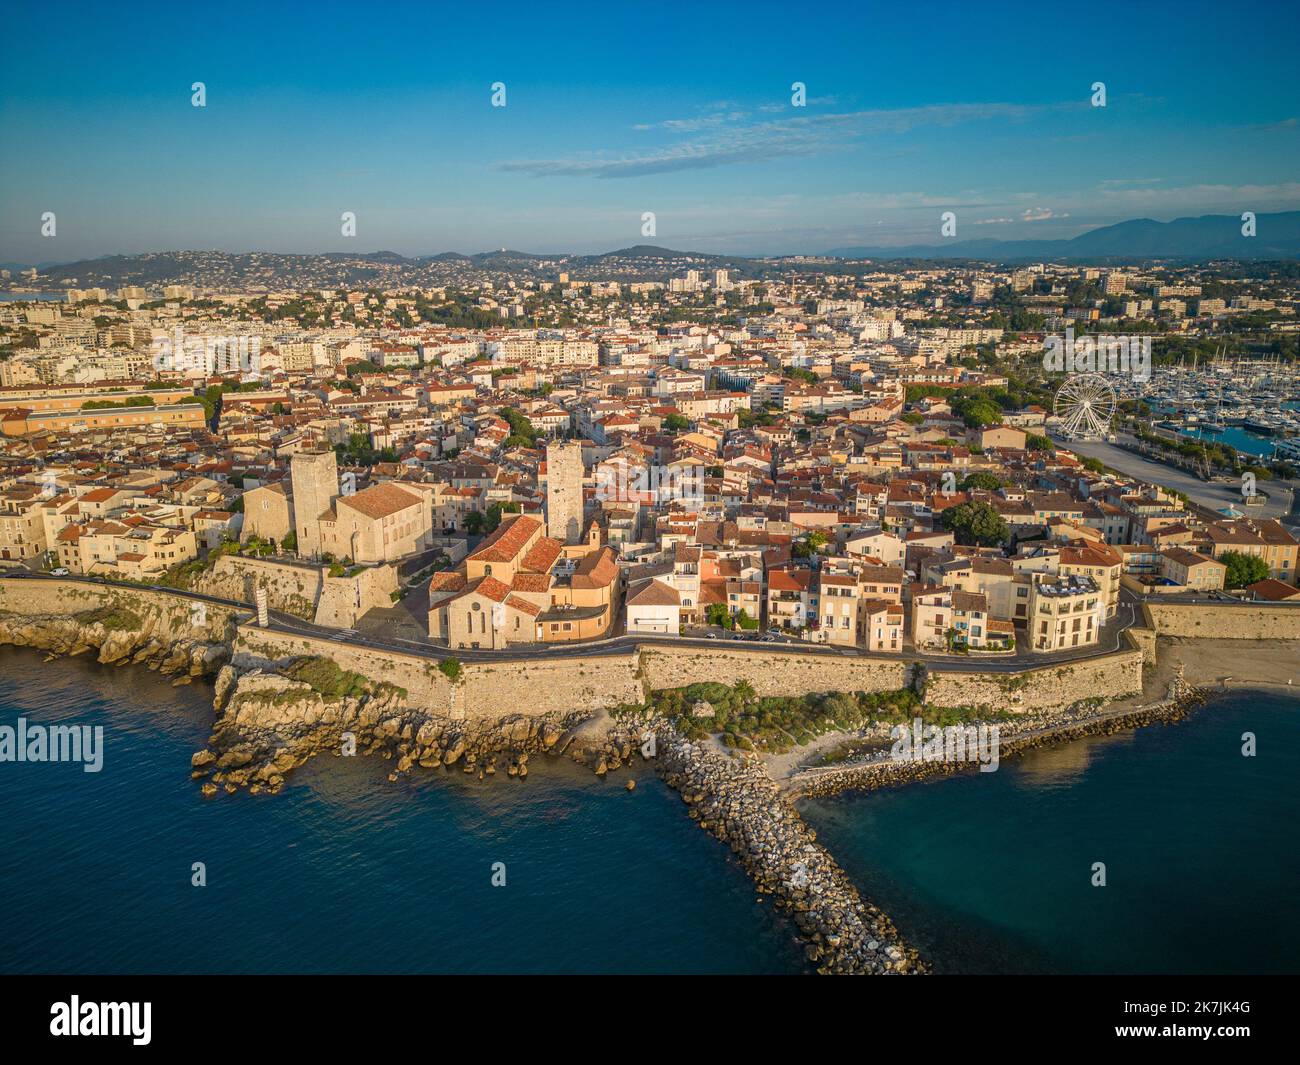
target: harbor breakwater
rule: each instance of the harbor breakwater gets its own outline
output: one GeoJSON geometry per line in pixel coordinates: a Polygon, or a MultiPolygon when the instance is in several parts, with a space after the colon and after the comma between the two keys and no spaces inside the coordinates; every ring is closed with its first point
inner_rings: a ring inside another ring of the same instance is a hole
{"type": "MultiPolygon", "coordinates": [[[[1150,705],[1117,712],[1069,710],[1035,719],[1028,728],[1000,727],[1010,733],[998,739],[998,759],[1005,759],[1035,748],[1050,746],[1088,736],[1111,735],[1154,724],[1171,724],[1181,720],[1205,701],[1207,694],[1204,688],[1186,682],[1179,672],[1172,680],[1163,700],[1150,705]]],[[[889,755],[889,747],[883,747],[876,758],[823,769],[808,769],[794,775],[787,784],[786,793],[793,799],[824,797],[847,791],[867,791],[917,782],[935,777],[978,770],[980,763],[964,760],[892,759],[889,755]]]]}
{"type": "Polygon", "coordinates": [[[728,845],[752,878],[759,893],[773,897],[776,907],[793,921],[804,941],[806,956],[822,975],[919,974],[927,972],[916,951],[906,945],[887,916],[861,897],[854,885],[777,786],[757,761],[733,758],[707,744],[690,743],[663,721],[658,721],[649,726],[656,734],[658,768],[665,781],[680,793],[697,825],[728,845]]]}

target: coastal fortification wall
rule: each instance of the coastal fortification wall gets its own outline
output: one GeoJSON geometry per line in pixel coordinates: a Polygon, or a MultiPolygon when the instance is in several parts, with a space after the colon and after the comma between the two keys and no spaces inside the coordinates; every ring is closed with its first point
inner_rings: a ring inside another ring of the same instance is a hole
{"type": "Polygon", "coordinates": [[[386,649],[380,650],[331,640],[264,630],[252,624],[241,626],[234,645],[233,664],[242,669],[269,668],[299,655],[328,657],[341,668],[406,689],[407,703],[455,718],[497,717],[508,714],[542,715],[547,713],[602,708],[643,701],[636,654],[523,658],[513,661],[462,662],[460,676],[454,684],[431,658],[386,649]]]}
{"type": "Polygon", "coordinates": [[[898,690],[908,685],[908,663],[888,659],[775,652],[740,646],[733,649],[722,643],[717,649],[692,646],[642,645],[641,652],[644,679],[651,690],[682,687],[701,681],[713,681],[733,685],[742,680],[748,681],[759,696],[794,696],[813,692],[898,690]]]}
{"type": "Polygon", "coordinates": [[[391,564],[367,568],[350,577],[324,577],[313,620],[316,624],[333,627],[351,628],[372,608],[386,608],[392,605],[392,593],[398,590],[397,569],[391,564]]]}
{"type": "Polygon", "coordinates": [[[195,581],[194,590],[209,595],[254,604],[257,587],[266,590],[269,608],[309,620],[313,618],[322,589],[325,570],[321,567],[298,564],[276,559],[223,555],[216,562],[211,572],[204,574],[195,581]]]}
{"type": "Polygon", "coordinates": [[[1130,647],[1140,650],[1143,656],[1143,665],[1154,666],[1157,661],[1157,634],[1154,628],[1147,627],[1136,623],[1126,631],[1126,639],[1130,647]]]}
{"type": "Polygon", "coordinates": [[[0,580],[0,644],[40,649],[55,655],[77,655],[94,651],[98,661],[107,664],[141,664],[164,673],[183,673],[191,677],[214,673],[227,658],[240,609],[168,593],[130,587],[106,587],[72,581],[27,578],[0,580]]]}
{"type": "Polygon", "coordinates": [[[996,710],[1025,711],[1059,707],[1090,698],[1115,698],[1140,693],[1143,689],[1142,673],[1143,655],[1142,650],[1125,650],[1114,654],[1010,673],[949,671],[927,673],[926,703],[940,707],[988,707],[996,710]]]}
{"type": "Polygon", "coordinates": [[[1143,607],[1147,625],[1160,636],[1170,636],[1213,639],[1275,640],[1300,640],[1300,604],[1250,604],[1178,603],[1148,602],[1143,607]]]}
{"type": "MultiPolygon", "coordinates": [[[[801,695],[811,692],[896,690],[909,685],[910,664],[894,659],[772,651],[761,647],[646,644],[617,654],[538,654],[507,660],[462,662],[460,676],[452,682],[432,657],[259,628],[248,621],[251,611],[198,601],[167,591],[31,578],[0,581],[0,641],[67,652],[74,647],[94,646],[118,660],[140,654],[159,656],[169,643],[231,645],[234,662],[240,668],[269,668],[298,656],[326,656],[344,669],[406,689],[408,702],[457,719],[588,710],[644,701],[647,691],[711,681],[732,685],[746,679],[760,695],[801,695]]],[[[1288,606],[1155,603],[1143,606],[1145,623],[1129,630],[1126,649],[1109,655],[1011,672],[969,670],[927,671],[927,701],[936,706],[980,706],[1016,710],[1047,709],[1091,698],[1118,698],[1142,691],[1142,665],[1154,663],[1156,635],[1213,638],[1300,640],[1300,610],[1288,606]]],[[[255,560],[232,560],[227,573],[281,573],[291,568],[323,583],[325,578],[297,567],[260,567],[255,560]]]]}
{"type": "Polygon", "coordinates": [[[350,628],[371,608],[392,606],[391,595],[398,587],[396,567],[389,565],[367,567],[351,576],[330,576],[328,568],[285,559],[222,555],[211,570],[195,579],[192,589],[203,594],[254,604],[256,589],[266,591],[268,606],[272,609],[326,626],[350,628]]]}
{"type": "Polygon", "coordinates": [[[0,612],[27,617],[48,616],[66,618],[86,617],[96,610],[119,610],[119,616],[110,620],[111,631],[133,631],[137,621],[160,639],[184,639],[207,642],[225,641],[231,637],[234,619],[249,613],[234,607],[208,603],[164,591],[116,586],[111,587],[54,579],[0,579],[0,612]]]}

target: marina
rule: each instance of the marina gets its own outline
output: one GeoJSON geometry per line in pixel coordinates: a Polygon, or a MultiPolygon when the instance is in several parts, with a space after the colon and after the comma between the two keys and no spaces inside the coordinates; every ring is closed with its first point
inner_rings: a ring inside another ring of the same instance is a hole
{"type": "Polygon", "coordinates": [[[1218,360],[1205,365],[1157,367],[1148,383],[1126,382],[1115,389],[1121,398],[1141,400],[1157,418],[1157,426],[1187,438],[1229,446],[1248,456],[1269,460],[1300,460],[1300,375],[1295,368],[1276,360],[1218,360]]]}

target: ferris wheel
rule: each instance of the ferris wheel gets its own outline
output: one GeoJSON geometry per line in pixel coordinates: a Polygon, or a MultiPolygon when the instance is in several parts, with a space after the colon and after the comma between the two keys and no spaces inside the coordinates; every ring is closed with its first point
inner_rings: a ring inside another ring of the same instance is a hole
{"type": "Polygon", "coordinates": [[[1062,431],[1068,436],[1086,438],[1105,438],[1116,410],[1116,397],[1113,388],[1102,375],[1088,373],[1069,377],[1059,387],[1054,400],[1053,413],[1060,423],[1062,431]]]}

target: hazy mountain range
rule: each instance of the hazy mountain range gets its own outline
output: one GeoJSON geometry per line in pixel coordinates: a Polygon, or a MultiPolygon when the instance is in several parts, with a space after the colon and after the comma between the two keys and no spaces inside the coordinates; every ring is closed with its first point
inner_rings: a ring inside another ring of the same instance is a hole
{"type": "Polygon", "coordinates": [[[941,244],[900,247],[847,247],[830,250],[827,255],[840,258],[984,259],[999,262],[1035,261],[1102,262],[1166,259],[1194,261],[1221,259],[1286,259],[1300,256],[1300,211],[1256,215],[1256,236],[1244,237],[1241,216],[1217,215],[1182,218],[1163,223],[1148,219],[1129,220],[1090,231],[1070,239],[1028,241],[956,240],[941,244]]]}

